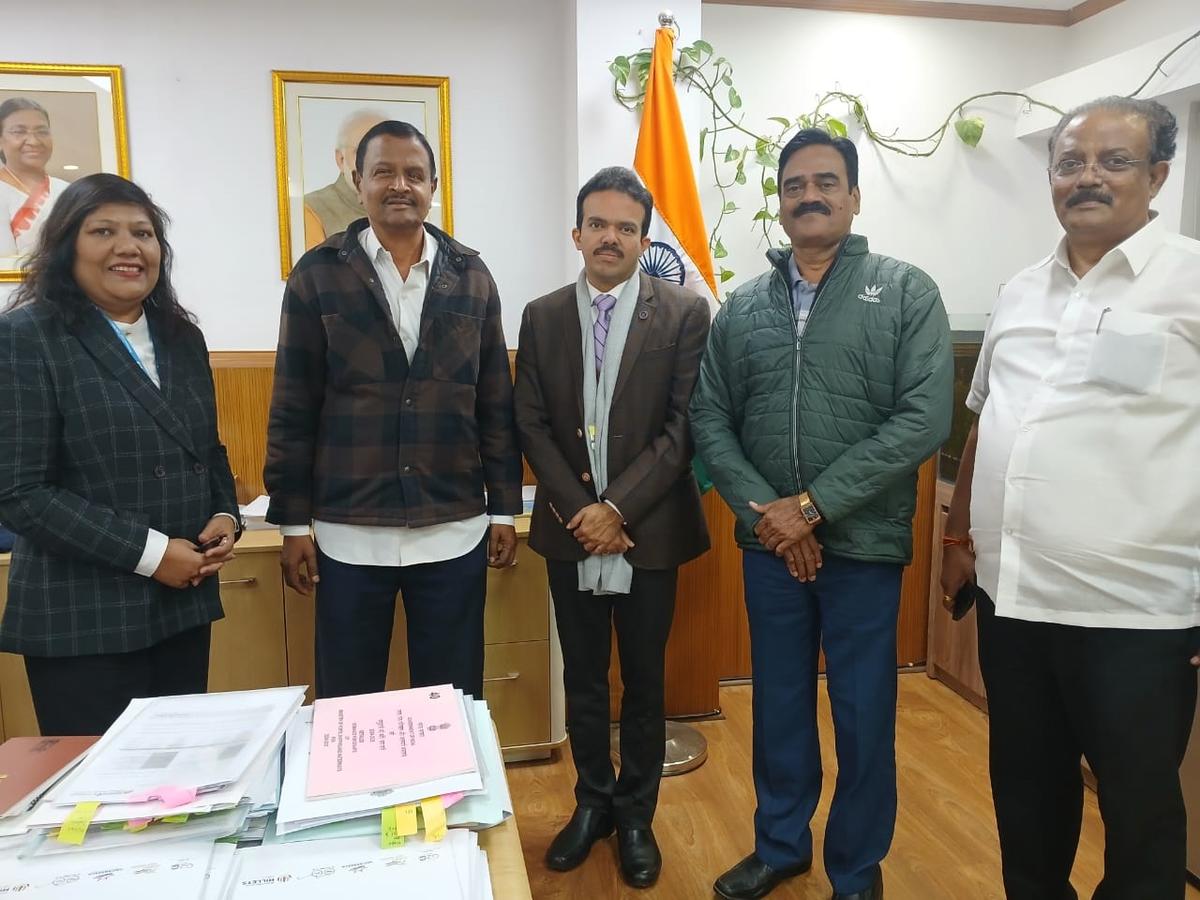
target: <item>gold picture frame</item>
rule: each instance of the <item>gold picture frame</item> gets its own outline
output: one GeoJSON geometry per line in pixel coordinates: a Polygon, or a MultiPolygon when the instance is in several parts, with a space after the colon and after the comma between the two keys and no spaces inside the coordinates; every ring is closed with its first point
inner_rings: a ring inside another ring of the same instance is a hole
{"type": "Polygon", "coordinates": [[[310,246],[345,228],[352,204],[357,204],[348,175],[354,164],[348,157],[368,122],[389,118],[410,122],[425,134],[434,152],[438,181],[429,218],[448,233],[453,233],[449,87],[449,77],[276,70],[272,71],[281,273],[285,280],[295,263],[310,246]]]}
{"type": "Polygon", "coordinates": [[[15,120],[19,115],[47,118],[48,133],[40,138],[23,122],[11,127],[0,121],[0,155],[20,145],[11,142],[29,139],[30,130],[35,134],[26,167],[40,165],[46,188],[30,187],[30,176],[18,165],[16,173],[4,162],[0,168],[0,282],[18,282],[25,278],[21,267],[36,241],[37,234],[58,195],[73,180],[99,171],[113,172],[127,178],[130,174],[126,112],[121,66],[49,64],[0,61],[0,108],[9,100],[24,99],[34,103],[8,112],[7,120],[15,120]]]}

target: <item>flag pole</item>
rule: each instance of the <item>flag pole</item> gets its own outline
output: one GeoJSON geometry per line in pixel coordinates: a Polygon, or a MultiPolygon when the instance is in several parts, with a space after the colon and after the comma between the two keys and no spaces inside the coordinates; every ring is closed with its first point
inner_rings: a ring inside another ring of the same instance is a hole
{"type": "MultiPolygon", "coordinates": [[[[681,774],[694,770],[704,763],[707,758],[707,740],[699,730],[688,724],[668,718],[665,723],[666,730],[665,753],[662,773],[664,777],[681,774]]],[[[620,736],[619,725],[614,723],[610,728],[610,755],[619,766],[620,756],[620,736]]],[[[670,10],[664,10],[658,14],[659,28],[670,28],[677,38],[680,32],[676,19],[670,10]]],[[[673,59],[668,61],[668,66],[673,65],[673,59]]],[[[707,253],[706,243],[703,251],[707,253]]]]}

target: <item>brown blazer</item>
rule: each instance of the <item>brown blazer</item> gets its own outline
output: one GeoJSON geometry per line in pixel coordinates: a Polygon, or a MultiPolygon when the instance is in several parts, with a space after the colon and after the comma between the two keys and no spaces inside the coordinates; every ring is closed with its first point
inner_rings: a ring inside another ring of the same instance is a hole
{"type": "Polygon", "coordinates": [[[579,561],[587,554],[565,526],[578,510],[600,499],[611,500],[625,517],[627,530],[636,546],[625,555],[633,566],[648,569],[670,569],[702,554],[710,544],[691,463],[693,452],[687,412],[707,337],[710,316],[707,301],[691,291],[639,272],[640,290],[621,361],[609,417],[608,460],[610,483],[602,498],[597,497],[585,439],[582,337],[574,282],[528,304],[524,309],[516,361],[515,414],[523,451],[538,481],[529,542],[532,549],[550,560],[579,561]]]}

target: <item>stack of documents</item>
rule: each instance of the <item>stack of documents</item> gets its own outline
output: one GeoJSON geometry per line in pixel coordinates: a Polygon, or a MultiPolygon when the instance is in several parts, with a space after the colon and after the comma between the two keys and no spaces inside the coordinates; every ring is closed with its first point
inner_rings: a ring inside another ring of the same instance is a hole
{"type": "Polygon", "coordinates": [[[272,845],[238,850],[235,856],[235,874],[228,893],[207,895],[212,900],[269,900],[277,897],[283,900],[327,900],[332,897],[408,897],[444,900],[493,900],[486,852],[479,848],[476,834],[460,829],[451,831],[438,843],[411,840],[401,847],[381,849],[378,841],[367,838],[336,839],[298,845],[272,845]]]}
{"type": "Polygon", "coordinates": [[[26,822],[39,838],[26,846],[21,856],[45,855],[71,850],[110,849],[154,842],[206,838],[210,841],[242,832],[252,811],[264,816],[277,802],[278,769],[283,734],[303,699],[303,687],[134,700],[73,771],[47,793],[26,822]]]}
{"type": "Polygon", "coordinates": [[[0,745],[0,850],[14,849],[24,845],[28,840],[30,812],[47,791],[78,763],[83,754],[97,741],[98,737],[16,737],[0,745]]]}
{"type": "MultiPolygon", "coordinates": [[[[312,774],[312,745],[320,744],[318,757],[328,762],[327,743],[330,732],[314,733],[312,708],[299,709],[287,733],[284,780],[275,825],[276,836],[283,842],[380,833],[382,810],[435,797],[442,797],[448,825],[481,828],[497,825],[513,814],[501,753],[486,702],[472,700],[449,686],[435,689],[452,696],[461,708],[468,748],[457,747],[454,755],[443,760],[415,759],[411,770],[400,771],[405,759],[383,774],[355,776],[355,783],[407,782],[407,784],[311,798],[308,785],[327,786],[329,779],[312,774]],[[472,760],[468,771],[463,771],[464,753],[472,760]],[[412,771],[429,780],[412,781],[412,771]]],[[[349,732],[349,713],[343,708],[341,713],[343,744],[349,732]]],[[[423,722],[414,713],[411,733],[419,733],[423,722]]],[[[431,719],[424,725],[441,725],[451,719],[431,719]]],[[[408,702],[398,697],[390,701],[393,705],[408,702]]],[[[409,690],[388,693],[405,696],[409,690]]],[[[369,746],[369,727],[363,733],[369,746]]]]}

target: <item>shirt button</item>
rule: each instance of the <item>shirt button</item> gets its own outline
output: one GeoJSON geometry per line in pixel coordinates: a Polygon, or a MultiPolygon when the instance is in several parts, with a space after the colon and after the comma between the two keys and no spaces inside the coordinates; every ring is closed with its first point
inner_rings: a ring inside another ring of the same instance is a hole
{"type": "Polygon", "coordinates": [[[205,465],[199,462],[196,462],[193,467],[195,473],[200,474],[205,473],[206,469],[205,465]]]}
{"type": "Polygon", "coordinates": [[[1024,433],[1029,433],[1033,428],[1029,425],[1023,425],[1020,430],[1024,433]]]}
{"type": "Polygon", "coordinates": [[[412,467],[407,465],[405,465],[403,471],[406,473],[410,473],[412,467]]]}
{"type": "Polygon", "coordinates": [[[153,470],[154,475],[158,478],[164,478],[166,474],[166,470],[164,466],[160,464],[153,470]]]}
{"type": "Polygon", "coordinates": [[[591,477],[589,473],[585,472],[581,474],[581,480],[585,483],[591,483],[591,477]]]}
{"type": "Polygon", "coordinates": [[[410,398],[406,398],[404,402],[406,406],[411,406],[412,404],[412,399],[410,398]]]}
{"type": "Polygon", "coordinates": [[[583,437],[583,433],[582,429],[577,428],[576,431],[577,438],[581,438],[583,437]]]}
{"type": "Polygon", "coordinates": [[[1013,533],[1013,529],[1010,527],[1006,527],[1003,532],[1007,535],[1011,536],[1013,533]]]}

